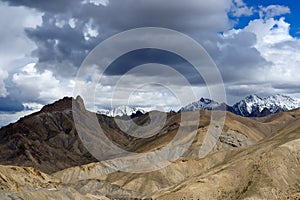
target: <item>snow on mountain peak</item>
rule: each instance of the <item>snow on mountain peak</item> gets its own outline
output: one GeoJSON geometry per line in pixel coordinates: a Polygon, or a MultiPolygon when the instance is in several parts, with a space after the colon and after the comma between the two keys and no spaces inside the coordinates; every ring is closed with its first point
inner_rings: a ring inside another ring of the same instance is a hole
{"type": "Polygon", "coordinates": [[[289,110],[297,108],[300,106],[300,102],[288,96],[277,94],[276,95],[270,96],[265,98],[266,104],[269,106],[276,105],[283,109],[284,110],[289,110]]]}
{"type": "Polygon", "coordinates": [[[280,111],[281,110],[285,111],[293,109],[300,107],[300,103],[297,101],[288,96],[278,94],[271,96],[263,98],[261,98],[258,96],[254,94],[255,95],[249,95],[239,102],[233,105],[235,112],[239,113],[244,116],[248,116],[255,112],[261,112],[266,109],[270,111],[270,113],[275,113],[280,111]]]}
{"type": "Polygon", "coordinates": [[[245,97],[245,101],[249,102],[253,101],[251,102],[258,102],[262,100],[260,97],[255,94],[251,94],[253,95],[249,95],[245,97]]]}
{"type": "Polygon", "coordinates": [[[198,110],[204,110],[202,109],[210,110],[214,109],[220,106],[220,104],[219,103],[214,101],[210,99],[204,98],[199,99],[201,100],[192,103],[180,109],[179,112],[186,112],[198,110]]]}
{"type": "MultiPolygon", "coordinates": [[[[187,112],[199,110],[226,110],[242,116],[250,117],[257,116],[263,116],[267,115],[271,113],[276,113],[282,111],[292,110],[293,109],[300,108],[300,102],[288,96],[278,94],[263,98],[262,98],[255,94],[247,96],[243,99],[232,106],[229,106],[224,103],[221,104],[210,99],[206,98],[202,98],[195,102],[191,103],[186,106],[181,108],[178,112],[187,112]]],[[[98,111],[98,113],[113,117],[119,116],[120,117],[126,116],[130,116],[141,113],[145,115],[146,111],[140,108],[137,108],[124,105],[125,106],[120,106],[110,110],[103,109],[98,111]]]]}
{"type": "Polygon", "coordinates": [[[125,105],[121,105],[123,106],[116,107],[110,110],[108,110],[102,109],[98,111],[98,114],[102,114],[112,117],[120,116],[118,117],[126,116],[130,116],[137,113],[137,112],[146,113],[143,109],[139,108],[131,107],[125,105]]]}
{"type": "Polygon", "coordinates": [[[184,107],[179,110],[179,112],[186,112],[200,110],[222,110],[226,109],[226,110],[242,116],[264,116],[273,113],[278,113],[276,112],[291,110],[300,107],[300,102],[288,96],[278,94],[268,97],[262,98],[255,94],[247,96],[243,99],[232,106],[229,106],[225,104],[219,104],[219,103],[209,99],[203,98],[184,107]]]}
{"type": "Polygon", "coordinates": [[[253,94],[245,97],[244,99],[237,103],[233,106],[235,110],[240,112],[243,115],[247,115],[247,113],[249,113],[253,112],[254,108],[258,106],[259,105],[263,104],[263,100],[255,94],[253,94]]]}

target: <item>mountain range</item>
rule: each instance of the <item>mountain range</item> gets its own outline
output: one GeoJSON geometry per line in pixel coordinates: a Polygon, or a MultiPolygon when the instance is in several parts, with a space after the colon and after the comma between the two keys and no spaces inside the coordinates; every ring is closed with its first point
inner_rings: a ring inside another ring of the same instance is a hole
{"type": "MultiPolygon", "coordinates": [[[[224,103],[220,103],[210,99],[202,98],[198,101],[192,103],[186,106],[181,108],[178,112],[190,112],[200,110],[225,110],[241,116],[248,117],[262,117],[267,115],[290,110],[295,109],[300,107],[300,102],[288,96],[279,94],[266,97],[262,98],[255,94],[252,94],[237,102],[231,106],[224,103]]],[[[131,107],[127,106],[121,106],[112,109],[112,110],[103,109],[98,111],[98,114],[102,114],[107,116],[114,117],[128,118],[129,116],[132,118],[139,116],[147,112],[140,108],[131,107]]]]}
{"type": "Polygon", "coordinates": [[[114,117],[123,117],[130,116],[134,117],[139,116],[146,113],[143,109],[134,107],[130,107],[130,106],[123,105],[123,106],[116,107],[110,110],[106,109],[102,109],[97,111],[98,114],[107,115],[105,116],[114,117]]]}
{"type": "MultiPolygon", "coordinates": [[[[85,109],[84,103],[80,97],[75,99],[67,97],[45,106],[38,112],[22,118],[17,122],[1,128],[0,133],[0,199],[31,199],[35,200],[46,199],[85,199],[89,200],[126,199],[156,199],[161,200],[192,199],[209,200],[222,199],[226,200],[237,199],[283,199],[300,199],[300,109],[278,113],[259,118],[242,117],[231,112],[227,112],[225,123],[220,136],[213,147],[211,152],[201,159],[198,155],[206,138],[209,145],[215,138],[210,136],[209,127],[211,122],[211,110],[192,111],[184,114],[191,116],[200,113],[199,123],[196,127],[197,131],[189,147],[181,157],[169,161],[169,165],[164,168],[145,173],[131,173],[108,167],[104,162],[100,162],[92,156],[82,143],[74,123],[72,105],[77,105],[86,116],[92,115],[96,117],[107,138],[120,148],[138,154],[157,151],[169,145],[170,149],[178,149],[191,133],[178,136],[177,131],[186,125],[181,123],[183,113],[167,113],[166,121],[161,129],[155,130],[155,134],[146,138],[138,138],[127,134],[120,129],[112,117],[93,113],[85,109]],[[175,136],[178,142],[171,142],[175,136]]],[[[148,112],[133,119],[140,126],[147,126],[150,119],[148,112]]],[[[135,167],[142,170],[145,166],[145,161],[136,157],[135,167]]],[[[126,120],[118,118],[119,123],[126,120]]],[[[85,127],[89,129],[94,130],[94,127],[85,127]]],[[[99,140],[105,139],[99,135],[99,140]]],[[[192,120],[185,123],[191,124],[192,120]]],[[[133,132],[135,127],[130,127],[133,132]]],[[[124,169],[128,166],[124,163],[124,169]]],[[[123,159],[130,159],[125,156],[123,159]]]]}
{"type": "Polygon", "coordinates": [[[284,111],[292,110],[300,107],[300,102],[288,96],[279,94],[266,97],[262,98],[255,94],[248,96],[236,103],[231,106],[224,103],[219,103],[209,99],[203,98],[186,106],[181,108],[178,112],[187,112],[199,110],[225,110],[244,117],[262,117],[267,115],[276,113],[284,111]]]}
{"type": "Polygon", "coordinates": [[[244,99],[237,103],[232,106],[234,113],[242,116],[251,117],[258,117],[265,116],[269,114],[272,114],[277,113],[282,111],[286,111],[298,108],[300,107],[300,102],[288,96],[278,94],[276,95],[271,96],[263,98],[262,98],[256,95],[252,95],[248,96],[244,99]]]}

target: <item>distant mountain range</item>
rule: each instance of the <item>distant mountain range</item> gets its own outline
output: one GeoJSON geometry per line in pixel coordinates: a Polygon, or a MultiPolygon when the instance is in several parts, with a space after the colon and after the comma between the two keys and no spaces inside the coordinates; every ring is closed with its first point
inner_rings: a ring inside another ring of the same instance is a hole
{"type": "Polygon", "coordinates": [[[295,109],[300,107],[300,102],[288,96],[278,94],[263,98],[260,97],[255,94],[246,96],[246,97],[232,106],[230,106],[224,103],[219,103],[209,99],[202,98],[198,101],[190,104],[180,109],[179,112],[186,112],[200,110],[226,110],[241,116],[248,117],[262,117],[267,115],[290,110],[295,109]]]}
{"type": "Polygon", "coordinates": [[[136,117],[146,113],[147,112],[140,108],[131,107],[124,105],[111,109],[113,110],[104,110],[106,109],[98,110],[97,113],[100,114],[105,115],[111,117],[128,117],[126,116],[136,117]]]}
{"type": "MultiPolygon", "coordinates": [[[[225,110],[241,116],[248,117],[261,117],[280,112],[295,109],[300,107],[300,102],[288,96],[279,94],[270,96],[263,98],[255,94],[253,94],[248,96],[231,106],[224,103],[220,103],[210,99],[203,98],[186,106],[181,108],[178,112],[189,112],[199,110],[225,110]]],[[[131,107],[127,106],[121,106],[115,108],[111,110],[100,110],[96,113],[112,117],[128,118],[128,117],[132,118],[137,117],[146,113],[146,111],[140,108],[131,107]]]]}

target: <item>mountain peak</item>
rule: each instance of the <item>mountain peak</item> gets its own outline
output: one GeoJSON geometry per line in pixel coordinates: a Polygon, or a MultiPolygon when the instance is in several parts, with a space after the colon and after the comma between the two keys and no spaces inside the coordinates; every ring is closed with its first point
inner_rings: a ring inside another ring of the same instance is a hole
{"type": "Polygon", "coordinates": [[[203,97],[197,101],[190,104],[180,109],[179,112],[186,112],[198,110],[212,110],[220,107],[220,105],[219,103],[207,98],[203,98],[203,97]]]}
{"type": "Polygon", "coordinates": [[[85,110],[85,107],[84,102],[81,96],[79,95],[78,95],[75,100],[74,103],[76,103],[79,109],[84,110],[85,110]]]}
{"type": "Polygon", "coordinates": [[[77,96],[76,99],[75,99],[71,97],[64,97],[64,98],[54,102],[54,103],[46,105],[42,108],[40,112],[51,112],[58,111],[71,110],[72,108],[72,103],[75,102],[76,102],[79,107],[79,108],[83,109],[85,108],[83,99],[79,96],[77,96]]]}
{"type": "Polygon", "coordinates": [[[258,101],[262,100],[260,96],[259,98],[259,96],[255,94],[252,94],[247,96],[243,99],[249,102],[250,101],[258,101]]]}
{"type": "Polygon", "coordinates": [[[203,98],[203,97],[198,101],[208,104],[214,102],[213,100],[207,98],[203,98]]]}
{"type": "Polygon", "coordinates": [[[72,102],[73,98],[71,97],[64,97],[64,98],[54,102],[54,103],[46,105],[41,109],[41,112],[48,112],[59,111],[63,111],[68,109],[72,109],[72,102]]]}

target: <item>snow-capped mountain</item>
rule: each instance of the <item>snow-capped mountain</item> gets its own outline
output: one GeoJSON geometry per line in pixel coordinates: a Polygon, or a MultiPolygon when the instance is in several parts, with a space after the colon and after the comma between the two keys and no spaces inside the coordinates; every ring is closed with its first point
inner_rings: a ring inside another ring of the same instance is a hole
{"type": "Polygon", "coordinates": [[[203,98],[196,102],[194,102],[180,109],[179,112],[186,112],[200,110],[226,110],[242,116],[249,117],[260,117],[265,116],[269,114],[295,109],[300,107],[300,102],[288,96],[282,95],[279,94],[263,98],[260,97],[255,94],[246,97],[232,106],[229,106],[224,103],[221,104],[212,100],[203,98]]]}
{"type": "MultiPolygon", "coordinates": [[[[300,102],[288,96],[282,95],[279,94],[263,98],[260,97],[255,94],[253,94],[246,97],[232,106],[230,106],[224,103],[219,103],[215,101],[206,98],[202,98],[198,101],[192,103],[186,106],[181,108],[178,112],[187,112],[199,110],[226,110],[235,114],[247,117],[260,117],[279,112],[284,111],[300,108],[300,102]]],[[[146,111],[140,108],[126,106],[124,105],[115,108],[111,110],[104,109],[98,110],[98,114],[106,115],[112,117],[119,117],[124,118],[131,117],[131,118],[139,116],[146,113],[146,111]]]]}
{"type": "Polygon", "coordinates": [[[288,96],[282,95],[279,94],[263,98],[260,97],[254,94],[255,95],[250,95],[246,97],[242,100],[233,105],[233,109],[235,113],[244,116],[264,116],[271,113],[278,113],[276,112],[291,110],[300,107],[300,102],[297,101],[288,96]]]}
{"type": "Polygon", "coordinates": [[[143,109],[139,108],[131,107],[124,105],[111,109],[113,110],[108,110],[102,109],[97,111],[99,112],[96,113],[106,115],[112,117],[117,117],[130,116],[138,114],[142,114],[146,113],[143,109]]]}
{"type": "Polygon", "coordinates": [[[179,112],[186,112],[200,110],[214,110],[220,107],[221,105],[219,103],[209,99],[205,98],[201,98],[200,100],[192,103],[180,109],[179,112]]]}

